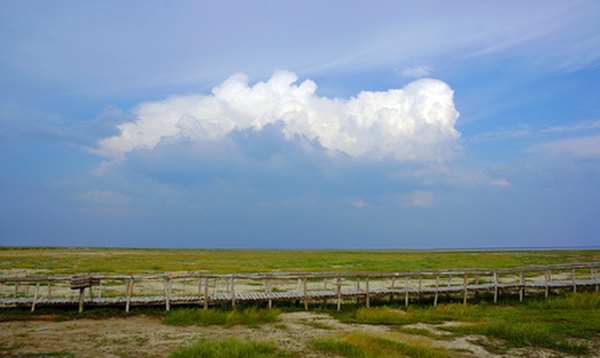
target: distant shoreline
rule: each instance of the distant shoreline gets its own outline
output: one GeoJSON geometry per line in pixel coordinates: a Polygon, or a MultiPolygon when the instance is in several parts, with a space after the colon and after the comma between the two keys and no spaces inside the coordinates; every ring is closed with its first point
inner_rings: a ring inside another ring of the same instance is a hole
{"type": "Polygon", "coordinates": [[[99,246],[0,246],[0,250],[37,249],[45,249],[50,250],[57,249],[101,249],[144,250],[205,250],[210,251],[214,250],[223,251],[231,250],[258,251],[362,251],[385,252],[398,252],[402,251],[417,252],[429,251],[438,252],[501,252],[505,251],[509,252],[528,251],[589,251],[600,250],[600,246],[537,246],[515,247],[479,247],[439,248],[267,248],[249,248],[239,247],[223,248],[215,247],[211,248],[191,247],[121,247],[109,246],[105,247],[99,246]]]}

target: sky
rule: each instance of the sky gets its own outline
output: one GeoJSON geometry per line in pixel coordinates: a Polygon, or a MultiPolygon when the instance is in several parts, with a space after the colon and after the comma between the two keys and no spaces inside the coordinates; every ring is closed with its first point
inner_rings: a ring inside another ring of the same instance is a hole
{"type": "Polygon", "coordinates": [[[0,3],[0,246],[109,246],[114,247],[387,249],[600,246],[600,1],[296,1],[58,1],[7,0],[0,3]]]}

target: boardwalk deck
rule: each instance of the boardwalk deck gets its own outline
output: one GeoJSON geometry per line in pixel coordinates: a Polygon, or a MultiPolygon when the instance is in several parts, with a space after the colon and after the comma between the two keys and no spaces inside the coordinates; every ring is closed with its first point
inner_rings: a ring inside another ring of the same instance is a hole
{"type": "Polygon", "coordinates": [[[527,291],[544,291],[547,297],[550,290],[575,290],[593,286],[597,292],[600,282],[597,272],[600,262],[561,265],[537,266],[497,270],[487,269],[474,269],[377,273],[300,273],[211,275],[190,273],[173,275],[110,275],[90,274],[86,280],[82,280],[82,275],[72,276],[0,276],[0,285],[14,289],[14,296],[4,290],[0,291],[0,307],[31,307],[32,311],[37,307],[59,306],[88,307],[125,305],[128,312],[130,306],[165,306],[167,310],[174,305],[197,305],[206,308],[210,305],[229,303],[234,307],[236,302],[269,302],[269,308],[272,302],[289,301],[303,301],[306,309],[311,302],[322,300],[336,300],[339,308],[342,301],[364,297],[367,305],[372,298],[382,296],[403,297],[407,306],[414,297],[435,296],[433,304],[437,304],[439,294],[462,294],[465,304],[469,294],[484,291],[492,291],[496,302],[499,292],[518,290],[521,301],[527,291]],[[145,280],[164,280],[164,288],[154,294],[140,293],[134,294],[134,286],[145,280]],[[123,282],[125,287],[121,294],[112,297],[102,296],[102,282],[123,282]],[[197,294],[173,294],[173,284],[179,280],[183,285],[182,291],[190,281],[197,281],[197,294]],[[61,283],[81,290],[78,297],[60,297],[59,293],[50,289],[61,283]],[[273,282],[287,281],[287,290],[273,292],[273,282]],[[35,286],[34,294],[20,293],[24,285],[35,286]],[[46,294],[41,293],[40,283],[46,284],[46,294]],[[85,281],[88,286],[81,287],[72,283],[85,281]],[[226,287],[226,292],[216,292],[218,287],[226,287]],[[294,288],[289,288],[291,282],[298,281],[294,288]],[[96,284],[96,293],[90,292],[92,286],[96,284]],[[328,280],[337,283],[327,287],[328,280]],[[235,286],[237,280],[246,284],[235,286]],[[265,292],[258,292],[263,285],[265,292]],[[89,295],[83,294],[87,288],[89,295]]]}

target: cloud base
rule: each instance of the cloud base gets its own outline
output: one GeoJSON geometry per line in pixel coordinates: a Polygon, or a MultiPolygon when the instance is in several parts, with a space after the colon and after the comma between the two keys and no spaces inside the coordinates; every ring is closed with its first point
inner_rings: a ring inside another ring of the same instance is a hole
{"type": "Polygon", "coordinates": [[[287,140],[302,138],[318,143],[331,154],[343,154],[351,157],[374,159],[392,158],[398,160],[431,161],[442,161],[450,159],[460,152],[461,148],[457,141],[460,135],[455,126],[459,114],[455,108],[452,89],[443,81],[432,79],[421,79],[413,82],[401,89],[392,89],[385,91],[364,91],[349,100],[321,97],[316,94],[317,85],[309,79],[297,84],[298,77],[293,73],[279,70],[269,80],[249,86],[247,77],[241,74],[233,75],[212,90],[212,95],[176,96],[161,101],[142,103],[135,111],[135,120],[118,125],[119,135],[100,140],[96,153],[113,161],[122,161],[129,152],[141,149],[152,150],[159,144],[180,140],[189,140],[208,143],[226,140],[233,132],[248,130],[260,131],[269,124],[280,124],[282,132],[287,140]]]}

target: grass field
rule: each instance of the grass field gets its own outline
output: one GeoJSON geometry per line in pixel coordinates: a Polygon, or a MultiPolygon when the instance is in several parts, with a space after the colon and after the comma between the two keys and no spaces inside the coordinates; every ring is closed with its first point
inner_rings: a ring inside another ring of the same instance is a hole
{"type": "MultiPolygon", "coordinates": [[[[548,299],[531,293],[522,304],[514,295],[503,295],[499,304],[492,304],[490,297],[472,298],[467,305],[443,302],[434,308],[429,301],[415,300],[407,310],[400,301],[393,304],[386,300],[375,301],[370,309],[361,304],[345,304],[339,313],[332,304],[311,304],[311,312],[302,312],[301,306],[287,305],[272,310],[250,306],[233,311],[226,307],[203,310],[199,308],[178,308],[171,310],[135,308],[131,314],[125,314],[122,308],[90,310],[78,315],[75,310],[41,309],[32,314],[27,310],[4,310],[0,312],[0,325],[4,325],[5,339],[0,332],[0,353],[55,352],[78,355],[80,347],[59,344],[38,348],[28,345],[30,330],[21,321],[37,321],[36,332],[49,332],[44,342],[59,341],[66,334],[51,336],[54,325],[68,331],[84,325],[92,327],[85,339],[97,349],[102,347],[118,356],[129,356],[125,353],[134,346],[139,356],[144,356],[146,349],[163,349],[159,356],[184,357],[301,357],[307,352],[314,356],[361,357],[477,357],[482,348],[487,356],[529,356],[541,350],[560,356],[597,356],[600,345],[600,295],[592,289],[583,292],[554,294],[548,299]],[[115,320],[126,326],[120,336],[114,327],[115,320]],[[105,323],[105,334],[95,331],[105,323]],[[466,346],[457,348],[455,343],[461,340],[466,346]],[[76,326],[69,326],[72,321],[81,322],[76,326]],[[296,314],[306,315],[294,320],[296,314]]],[[[141,273],[191,271],[218,273],[244,272],[361,271],[375,272],[451,268],[498,268],[594,261],[600,261],[600,250],[568,251],[485,251],[478,252],[402,251],[230,250],[120,249],[84,248],[0,248],[0,272],[5,273],[71,274],[82,272],[115,273],[141,273]]]]}
{"type": "Polygon", "coordinates": [[[433,251],[299,250],[229,250],[123,249],[89,248],[15,248],[5,247],[0,249],[0,272],[27,270],[50,274],[68,274],[84,272],[133,274],[159,272],[190,271],[217,273],[282,271],[289,272],[330,271],[334,272],[355,271],[386,272],[392,271],[458,268],[502,268],[522,266],[594,261],[600,261],[600,250],[562,251],[433,251]]]}

